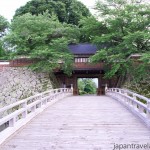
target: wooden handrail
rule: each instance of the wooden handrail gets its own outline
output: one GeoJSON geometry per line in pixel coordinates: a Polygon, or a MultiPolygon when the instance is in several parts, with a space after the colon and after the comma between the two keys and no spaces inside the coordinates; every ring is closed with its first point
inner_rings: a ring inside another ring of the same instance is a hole
{"type": "Polygon", "coordinates": [[[38,114],[42,112],[43,110],[57,101],[67,96],[72,95],[72,89],[65,88],[61,88],[59,89],[54,89],[47,91],[44,92],[19,101],[9,105],[2,108],[0,108],[0,114],[4,114],[3,113],[5,114],[1,116],[0,121],[0,128],[4,127],[3,130],[1,128],[0,133],[0,144],[2,143],[11,135],[17,130],[28,122],[34,117],[38,114]],[[7,128],[5,127],[7,124],[7,128]]]}
{"type": "Polygon", "coordinates": [[[130,91],[126,89],[114,88],[109,88],[107,89],[106,90],[106,95],[107,95],[117,100],[123,104],[125,106],[132,112],[141,119],[142,119],[142,120],[150,129],[150,99],[141,95],[130,91]]]}

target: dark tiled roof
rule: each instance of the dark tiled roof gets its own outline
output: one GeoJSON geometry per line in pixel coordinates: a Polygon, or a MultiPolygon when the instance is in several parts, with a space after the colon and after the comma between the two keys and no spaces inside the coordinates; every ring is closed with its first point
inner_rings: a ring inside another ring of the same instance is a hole
{"type": "Polygon", "coordinates": [[[87,43],[85,44],[75,44],[69,45],[69,49],[71,53],[76,54],[95,54],[98,49],[97,49],[96,45],[91,44],[87,43]]]}

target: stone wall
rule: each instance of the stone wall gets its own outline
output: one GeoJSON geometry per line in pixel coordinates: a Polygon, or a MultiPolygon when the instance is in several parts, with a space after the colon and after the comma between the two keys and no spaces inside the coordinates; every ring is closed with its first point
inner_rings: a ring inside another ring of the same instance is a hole
{"type": "Polygon", "coordinates": [[[0,69],[0,107],[4,106],[22,99],[24,99],[31,96],[44,91],[52,89],[52,85],[49,78],[48,74],[44,73],[40,73],[34,72],[26,67],[4,67],[0,69]]]}

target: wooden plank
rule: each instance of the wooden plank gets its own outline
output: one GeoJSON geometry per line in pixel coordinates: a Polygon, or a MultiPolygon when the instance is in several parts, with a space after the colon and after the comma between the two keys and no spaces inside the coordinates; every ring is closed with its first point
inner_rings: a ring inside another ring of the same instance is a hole
{"type": "Polygon", "coordinates": [[[35,118],[23,128],[16,133],[7,140],[0,148],[0,150],[62,150],[110,150],[114,149],[114,144],[145,144],[150,143],[150,130],[136,117],[132,114],[118,102],[108,97],[104,96],[75,96],[66,98],[58,102],[45,110],[45,111],[35,118]]]}

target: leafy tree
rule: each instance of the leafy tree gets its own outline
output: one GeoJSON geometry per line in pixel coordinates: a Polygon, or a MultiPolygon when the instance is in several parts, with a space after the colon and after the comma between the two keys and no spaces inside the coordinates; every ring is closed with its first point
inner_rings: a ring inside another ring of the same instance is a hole
{"type": "Polygon", "coordinates": [[[105,33],[107,29],[105,25],[101,22],[97,20],[94,16],[89,16],[91,17],[84,18],[80,20],[79,24],[81,29],[80,28],[81,32],[81,39],[79,39],[83,42],[94,42],[92,41],[96,38],[94,37],[100,36],[104,33],[105,33]]]}
{"type": "Polygon", "coordinates": [[[5,32],[9,25],[8,21],[2,16],[0,14],[0,38],[5,35],[5,32]]]}
{"type": "Polygon", "coordinates": [[[96,90],[97,88],[96,84],[92,79],[84,78],[83,79],[79,79],[78,81],[78,85],[79,93],[80,95],[85,94],[96,94],[96,90]]]}
{"type": "Polygon", "coordinates": [[[34,70],[47,71],[51,72],[52,70],[57,68],[60,67],[68,74],[70,73],[72,61],[72,56],[69,52],[68,48],[68,44],[72,42],[76,42],[80,33],[77,27],[72,25],[64,24],[60,23],[56,16],[54,15],[53,14],[50,18],[48,13],[46,13],[42,15],[41,14],[37,16],[35,15],[27,14],[16,17],[13,21],[11,25],[11,29],[9,33],[6,37],[5,39],[9,45],[10,43],[12,48],[13,46],[15,50],[13,53],[13,57],[24,56],[32,59],[36,61],[35,62],[33,66],[32,64],[32,69],[34,70]]]}
{"type": "Polygon", "coordinates": [[[89,16],[91,15],[89,11],[86,7],[85,5],[80,2],[76,0],[31,0],[33,1],[29,1],[25,6],[23,6],[16,10],[15,18],[17,16],[18,16],[22,15],[26,13],[31,13],[33,15],[43,14],[47,9],[51,16],[53,13],[57,15],[60,22],[64,22],[68,24],[71,24],[78,25],[79,20],[83,17],[89,16]]]}
{"type": "Polygon", "coordinates": [[[0,41],[0,60],[2,56],[4,56],[5,53],[2,47],[2,41],[0,41]]]}
{"type": "Polygon", "coordinates": [[[6,33],[6,29],[9,27],[9,23],[8,22],[4,17],[0,15],[0,58],[4,57],[6,54],[6,53],[3,48],[3,40],[2,42],[3,37],[6,33]]]}
{"type": "MultiPolygon", "coordinates": [[[[99,47],[99,46],[103,44],[106,46],[100,50],[92,57],[92,61],[96,63],[100,61],[104,61],[107,65],[105,77],[111,78],[113,76],[117,73],[121,78],[134,69],[134,72],[139,69],[131,64],[133,64],[132,60],[127,58],[132,54],[139,53],[142,55],[141,60],[149,61],[146,59],[149,58],[150,44],[150,6],[149,4],[139,3],[135,0],[107,0],[104,2],[100,1],[96,3],[96,9],[99,14],[97,19],[91,17],[80,22],[83,28],[84,32],[88,32],[85,36],[99,47]]],[[[141,67],[141,71],[138,75],[138,80],[144,77],[142,77],[144,67],[141,67]]],[[[139,64],[140,65],[143,63],[139,64]]]]}

